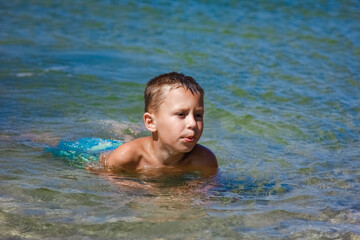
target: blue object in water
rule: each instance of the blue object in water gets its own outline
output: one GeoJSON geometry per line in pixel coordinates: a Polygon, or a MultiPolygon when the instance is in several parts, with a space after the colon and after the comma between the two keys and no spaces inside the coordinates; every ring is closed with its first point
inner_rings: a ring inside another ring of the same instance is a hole
{"type": "Polygon", "coordinates": [[[55,147],[50,147],[46,148],[46,151],[51,152],[54,156],[63,158],[65,160],[71,165],[77,167],[84,167],[85,163],[97,162],[99,158],[101,152],[109,151],[115,149],[123,143],[122,141],[97,138],[83,138],[76,141],[62,141],[55,147]]]}

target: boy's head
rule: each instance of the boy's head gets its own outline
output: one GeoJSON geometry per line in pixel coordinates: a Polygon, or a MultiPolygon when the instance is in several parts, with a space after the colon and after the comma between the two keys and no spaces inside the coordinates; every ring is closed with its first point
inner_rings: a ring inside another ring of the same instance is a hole
{"type": "Polygon", "coordinates": [[[183,86],[186,90],[190,90],[192,94],[200,93],[203,98],[204,92],[201,87],[193,78],[189,76],[185,76],[184,74],[175,72],[170,72],[172,73],[163,74],[156,77],[152,79],[147,83],[144,94],[145,102],[145,112],[157,112],[166,95],[170,90],[175,89],[183,86]]]}

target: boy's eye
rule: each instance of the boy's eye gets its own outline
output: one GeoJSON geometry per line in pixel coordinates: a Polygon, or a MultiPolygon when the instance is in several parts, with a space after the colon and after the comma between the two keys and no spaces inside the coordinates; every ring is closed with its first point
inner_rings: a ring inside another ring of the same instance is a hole
{"type": "Polygon", "coordinates": [[[181,117],[185,117],[185,113],[177,113],[177,116],[181,117]]]}
{"type": "Polygon", "coordinates": [[[196,114],[195,117],[201,119],[203,118],[203,114],[196,114]]]}

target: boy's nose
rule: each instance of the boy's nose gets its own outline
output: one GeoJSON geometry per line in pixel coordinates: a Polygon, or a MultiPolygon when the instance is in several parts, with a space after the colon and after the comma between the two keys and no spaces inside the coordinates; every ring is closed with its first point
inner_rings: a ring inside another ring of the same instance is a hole
{"type": "Polygon", "coordinates": [[[196,121],[194,116],[190,115],[189,114],[187,121],[187,127],[192,129],[196,127],[197,126],[196,121]]]}

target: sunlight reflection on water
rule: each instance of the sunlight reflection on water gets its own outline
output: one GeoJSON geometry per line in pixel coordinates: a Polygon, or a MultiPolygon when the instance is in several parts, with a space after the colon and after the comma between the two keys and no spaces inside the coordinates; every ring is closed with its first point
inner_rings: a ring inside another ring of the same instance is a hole
{"type": "Polygon", "coordinates": [[[325,2],[261,1],[220,3],[209,1],[161,2],[102,1],[72,2],[65,1],[37,2],[8,1],[0,4],[0,150],[0,236],[6,238],[15,237],[35,239],[54,238],[79,238],[100,239],[129,238],[204,239],[355,238],[359,237],[359,170],[360,101],[358,95],[360,89],[359,66],[359,4],[354,1],[330,1],[325,2]],[[145,84],[153,76],[170,71],[180,71],[192,76],[205,88],[205,130],[200,142],[216,152],[220,165],[218,174],[210,178],[203,178],[195,173],[159,178],[125,175],[109,176],[97,175],[80,168],[75,168],[44,151],[47,144],[54,145],[60,140],[73,141],[83,138],[94,137],[126,141],[148,134],[142,125],[143,101],[142,97],[145,84]]]}

